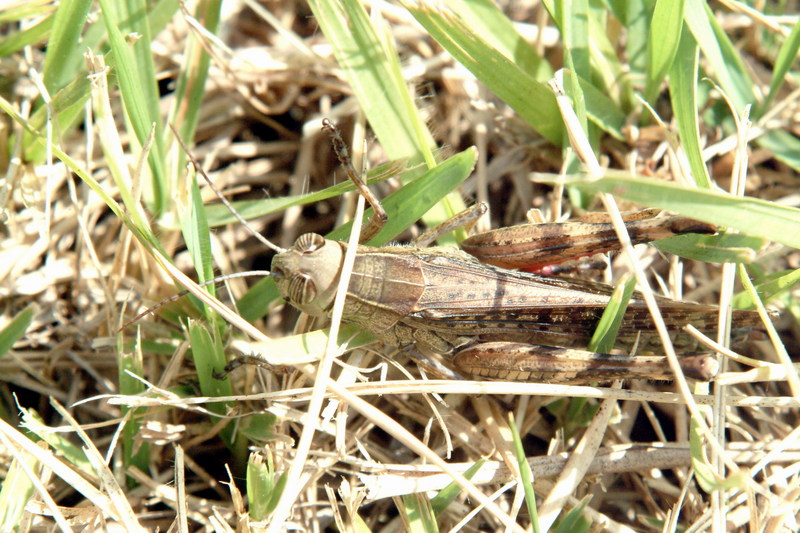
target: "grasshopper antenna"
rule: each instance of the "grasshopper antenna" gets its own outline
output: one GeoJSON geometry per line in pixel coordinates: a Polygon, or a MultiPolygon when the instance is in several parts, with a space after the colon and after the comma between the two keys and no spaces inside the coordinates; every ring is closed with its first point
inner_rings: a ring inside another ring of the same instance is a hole
{"type": "Polygon", "coordinates": [[[277,253],[282,253],[286,250],[272,243],[252,227],[235,209],[210,179],[204,170],[196,159],[192,154],[180,136],[174,125],[170,123],[170,127],[178,142],[196,170],[205,180],[209,186],[220,200],[229,210],[239,222],[249,229],[255,237],[269,248],[277,253]]]}
{"type": "MultiPolygon", "coordinates": [[[[156,311],[162,307],[181,298],[191,292],[185,289],[172,296],[148,308],[121,326],[117,331],[121,332],[144,317],[156,311]]],[[[218,276],[205,282],[198,284],[199,288],[225,281],[231,279],[258,276],[262,277],[271,275],[270,271],[255,270],[218,276]]]]}
{"type": "Polygon", "coordinates": [[[365,242],[374,237],[389,218],[380,202],[372,193],[364,181],[355,170],[346,144],[338,130],[328,118],[322,119],[322,130],[327,132],[330,135],[333,149],[340,163],[343,167],[348,177],[373,209],[373,215],[368,224],[362,230],[360,242],[365,242]]]}

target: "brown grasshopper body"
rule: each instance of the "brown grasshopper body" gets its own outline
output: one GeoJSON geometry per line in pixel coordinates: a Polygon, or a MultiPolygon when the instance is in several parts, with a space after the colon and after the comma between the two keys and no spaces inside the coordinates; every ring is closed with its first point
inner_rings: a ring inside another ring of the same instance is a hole
{"type": "MultiPolygon", "coordinates": [[[[580,383],[630,377],[670,379],[671,373],[664,357],[633,357],[591,353],[575,349],[586,346],[610,298],[612,288],[603,284],[545,277],[486,265],[462,251],[450,248],[420,248],[397,246],[377,248],[359,245],[343,311],[343,320],[363,327],[385,343],[397,346],[414,345],[425,357],[439,357],[459,375],[505,380],[580,383]]],[[[293,247],[273,258],[272,272],[282,296],[295,307],[313,316],[330,316],[347,244],[308,234],[299,237],[293,247]]],[[[660,299],[660,308],[678,349],[692,349],[696,342],[681,330],[688,323],[707,333],[716,329],[717,307],[660,299]]],[[[659,350],[658,338],[643,298],[633,295],[618,336],[619,345],[631,346],[638,341],[639,352],[659,350]]],[[[716,360],[708,354],[681,358],[683,371],[693,379],[710,380],[717,372],[716,360]]],[[[748,311],[735,311],[734,330],[757,327],[759,315],[748,311]]]]}

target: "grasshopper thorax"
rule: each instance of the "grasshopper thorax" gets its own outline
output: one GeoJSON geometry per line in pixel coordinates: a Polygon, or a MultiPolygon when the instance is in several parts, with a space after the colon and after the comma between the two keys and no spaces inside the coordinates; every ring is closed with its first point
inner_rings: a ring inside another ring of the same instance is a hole
{"type": "Polygon", "coordinates": [[[282,297],[296,308],[312,316],[326,315],[332,306],[335,295],[345,251],[341,243],[329,240],[317,234],[308,233],[300,236],[291,248],[274,256],[271,271],[282,297]]]}

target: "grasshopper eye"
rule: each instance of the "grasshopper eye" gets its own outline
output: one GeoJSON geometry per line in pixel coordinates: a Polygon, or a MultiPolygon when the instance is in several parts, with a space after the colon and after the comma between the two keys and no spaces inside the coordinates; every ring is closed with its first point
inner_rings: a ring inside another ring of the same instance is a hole
{"type": "Polygon", "coordinates": [[[295,242],[295,250],[303,254],[312,253],[321,248],[325,243],[325,238],[316,233],[307,233],[300,236],[295,242]]]}
{"type": "Polygon", "coordinates": [[[298,273],[292,276],[290,280],[287,296],[288,300],[298,305],[304,305],[310,303],[316,298],[317,292],[315,283],[308,274],[298,273]]]}

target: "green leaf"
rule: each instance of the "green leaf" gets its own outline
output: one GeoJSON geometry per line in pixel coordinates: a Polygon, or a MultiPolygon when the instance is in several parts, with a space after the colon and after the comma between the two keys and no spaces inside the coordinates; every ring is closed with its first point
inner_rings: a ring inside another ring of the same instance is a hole
{"type": "Polygon", "coordinates": [[[651,243],[662,251],[685,258],[712,263],[749,263],[757,259],[758,252],[767,244],[765,239],[737,233],[725,233],[717,235],[702,235],[694,234],[680,235],[651,243]]]}
{"type": "Polygon", "coordinates": [[[63,0],[59,5],[54,16],[54,21],[50,39],[47,44],[43,74],[44,83],[49,93],[54,94],[70,83],[75,78],[76,72],[85,72],[84,59],[85,47],[79,44],[89,10],[92,5],[92,0],[63,0]]]}
{"type": "Polygon", "coordinates": [[[786,74],[788,73],[798,56],[798,51],[800,48],[800,24],[794,23],[790,34],[786,39],[781,47],[772,70],[772,77],[769,92],[765,100],[759,107],[755,115],[760,117],[765,112],[771,108],[772,103],[777,95],[779,88],[783,86],[786,74]]]}
{"type": "MultiPolygon", "coordinates": [[[[800,248],[800,210],[771,202],[750,197],[740,198],[722,192],[690,188],[666,181],[633,176],[619,172],[610,172],[604,177],[594,181],[574,176],[565,179],[566,184],[575,186],[590,193],[605,192],[648,207],[656,207],[719,226],[734,228],[752,237],[760,237],[796,248],[800,248]]],[[[555,182],[557,178],[536,180],[555,182]]]]}
{"type": "Polygon", "coordinates": [[[25,333],[30,325],[34,317],[39,311],[37,304],[31,303],[14,317],[12,321],[5,326],[0,333],[0,358],[2,358],[25,333]]]}
{"type": "Polygon", "coordinates": [[[516,458],[526,502],[531,520],[532,530],[535,533],[539,533],[540,529],[536,502],[536,498],[533,486],[533,477],[532,472],[523,448],[521,437],[512,417],[509,417],[509,426],[513,441],[515,457],[516,458]]]}
{"type": "MultiPolygon", "coordinates": [[[[439,517],[443,511],[454,501],[463,490],[458,484],[453,481],[441,490],[431,500],[431,506],[435,515],[439,517]]],[[[486,459],[480,459],[468,468],[463,475],[467,480],[471,480],[474,475],[477,474],[486,462],[486,459]]]]}
{"type": "MultiPolygon", "coordinates": [[[[312,204],[321,201],[355,190],[354,184],[348,179],[319,191],[299,195],[232,202],[234,209],[244,218],[248,220],[283,210],[295,206],[312,204]]],[[[208,221],[210,228],[238,222],[227,206],[220,204],[214,204],[206,207],[208,221]]],[[[366,181],[368,185],[379,182],[394,176],[404,168],[404,162],[392,162],[380,166],[368,172],[366,181]]]]}
{"type": "MultiPolygon", "coordinates": [[[[795,270],[785,271],[773,274],[767,277],[756,285],[755,289],[762,301],[769,301],[779,296],[788,292],[800,283],[800,268],[795,270]]],[[[732,303],[734,308],[741,309],[754,309],[755,303],[749,293],[742,292],[735,295],[732,303]]]]}
{"type": "Polygon", "coordinates": [[[687,157],[695,184],[699,187],[707,189],[711,187],[711,183],[707,168],[703,157],[700,143],[697,98],[698,48],[696,43],[690,32],[686,31],[681,33],[681,39],[677,54],[670,70],[670,98],[678,127],[682,147],[687,157]]]}
{"type": "Polygon", "coordinates": [[[352,88],[372,128],[391,159],[408,159],[415,164],[424,161],[430,165],[434,162],[430,150],[434,145],[433,138],[424,126],[424,122],[413,104],[413,98],[401,74],[397,55],[390,43],[388,32],[373,25],[362,4],[354,0],[310,0],[309,4],[352,88]]]}
{"type": "Polygon", "coordinates": [[[646,86],[644,94],[645,100],[650,103],[654,103],[659,92],[661,84],[671,67],[678,52],[683,24],[684,0],[657,0],[650,25],[650,36],[647,47],[648,57],[646,86]]]}
{"type": "Polygon", "coordinates": [[[635,288],[636,282],[634,277],[629,274],[622,278],[615,288],[605,309],[601,318],[598,323],[588,346],[589,351],[601,353],[610,353],[614,346],[619,329],[629,302],[635,288]]]}
{"type": "Polygon", "coordinates": [[[556,103],[554,95],[544,83],[538,81],[482,38],[453,14],[434,10],[428,6],[418,7],[406,5],[407,9],[435,40],[500,98],[513,108],[531,127],[559,147],[563,140],[563,124],[556,103]]]}
{"type": "Polygon", "coordinates": [[[405,526],[405,531],[413,533],[437,533],[439,531],[430,501],[424,493],[413,493],[402,496],[403,507],[401,510],[405,526]]]}
{"type": "Polygon", "coordinates": [[[128,3],[100,0],[101,10],[108,34],[109,43],[113,53],[108,56],[109,63],[115,70],[126,112],[138,140],[142,145],[146,142],[154,123],[156,130],[154,141],[148,160],[153,174],[149,199],[155,212],[160,213],[171,198],[167,194],[169,187],[165,162],[165,153],[162,122],[160,111],[160,102],[151,47],[151,39],[148,21],[146,17],[146,6],[143,0],[132,0],[128,3]],[[137,41],[129,45],[122,32],[120,24],[125,24],[125,32],[135,32],[139,37],[137,41]]]}

